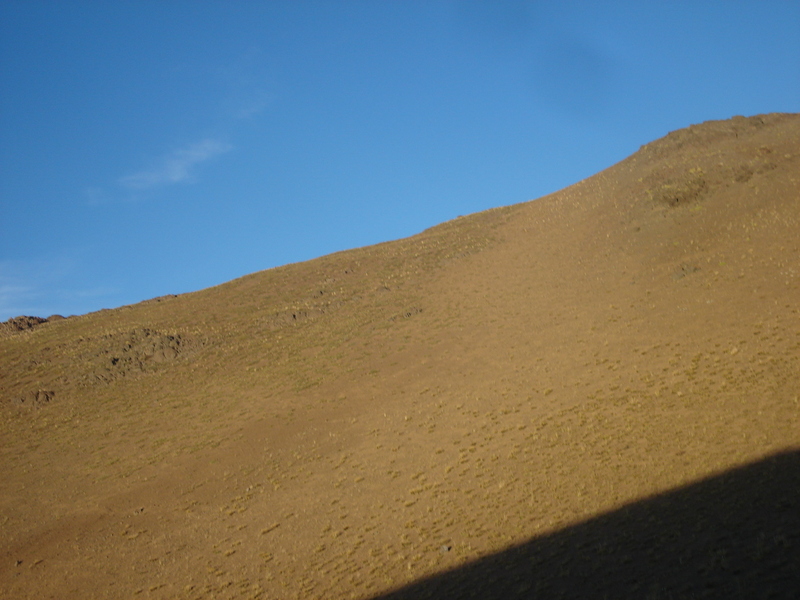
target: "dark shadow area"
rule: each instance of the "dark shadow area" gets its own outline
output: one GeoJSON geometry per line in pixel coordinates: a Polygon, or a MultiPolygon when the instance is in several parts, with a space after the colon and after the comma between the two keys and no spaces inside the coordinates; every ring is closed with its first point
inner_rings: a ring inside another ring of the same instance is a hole
{"type": "Polygon", "coordinates": [[[452,571],[436,575],[377,598],[384,600],[431,598],[443,599],[624,598],[669,599],[708,598],[720,599],[800,598],[800,452],[793,450],[624,507],[620,509],[483,558],[452,571]]]}

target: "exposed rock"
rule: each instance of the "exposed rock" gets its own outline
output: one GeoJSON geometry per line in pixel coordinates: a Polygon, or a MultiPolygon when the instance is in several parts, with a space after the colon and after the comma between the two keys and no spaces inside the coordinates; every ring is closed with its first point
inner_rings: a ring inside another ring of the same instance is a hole
{"type": "Polygon", "coordinates": [[[118,378],[152,370],[160,364],[171,362],[188,349],[190,345],[181,334],[167,334],[147,328],[138,328],[128,332],[111,334],[105,336],[100,350],[89,350],[85,355],[85,360],[96,365],[92,372],[93,378],[105,381],[111,381],[118,378]]]}
{"type": "Polygon", "coordinates": [[[35,316],[19,316],[10,319],[0,324],[0,328],[7,332],[12,332],[25,331],[33,328],[43,323],[47,323],[49,319],[35,316]]]}
{"type": "Polygon", "coordinates": [[[56,392],[49,390],[35,390],[16,397],[11,400],[11,404],[24,408],[40,408],[50,403],[55,398],[56,392]]]}

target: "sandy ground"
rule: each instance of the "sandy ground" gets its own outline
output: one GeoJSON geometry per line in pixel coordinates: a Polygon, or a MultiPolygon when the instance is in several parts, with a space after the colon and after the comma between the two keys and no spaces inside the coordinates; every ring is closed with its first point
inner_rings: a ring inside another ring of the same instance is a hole
{"type": "Polygon", "coordinates": [[[39,325],[0,336],[0,598],[311,598],[794,597],[800,580],[800,280],[800,116],[772,115],[704,124],[671,134],[596,176],[541,200],[460,218],[411,238],[259,273],[206,291],[39,325]]]}

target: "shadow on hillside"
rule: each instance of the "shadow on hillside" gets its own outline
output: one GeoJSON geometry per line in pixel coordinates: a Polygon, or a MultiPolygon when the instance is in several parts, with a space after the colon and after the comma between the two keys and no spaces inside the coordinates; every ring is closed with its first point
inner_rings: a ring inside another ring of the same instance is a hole
{"type": "Polygon", "coordinates": [[[470,598],[491,599],[554,598],[647,598],[651,599],[706,598],[800,598],[800,451],[775,455],[759,462],[627,506],[613,512],[486,557],[452,571],[433,576],[379,597],[383,600],[431,598],[450,599],[470,598]]]}

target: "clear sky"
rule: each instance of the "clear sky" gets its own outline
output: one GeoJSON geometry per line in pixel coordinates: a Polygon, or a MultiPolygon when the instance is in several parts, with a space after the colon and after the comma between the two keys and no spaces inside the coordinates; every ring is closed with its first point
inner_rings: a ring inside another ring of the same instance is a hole
{"type": "Polygon", "coordinates": [[[536,198],[595,174],[672,130],[707,120],[762,113],[800,111],[800,2],[794,0],[575,2],[466,1],[281,2],[2,0],[0,14],[0,321],[16,315],[78,314],[211,286],[255,271],[410,235],[456,216],[536,198]]]}

